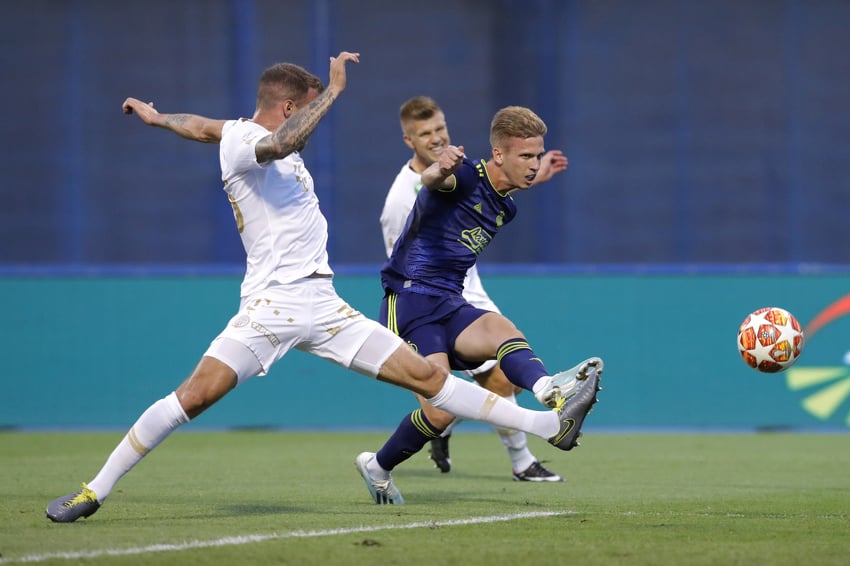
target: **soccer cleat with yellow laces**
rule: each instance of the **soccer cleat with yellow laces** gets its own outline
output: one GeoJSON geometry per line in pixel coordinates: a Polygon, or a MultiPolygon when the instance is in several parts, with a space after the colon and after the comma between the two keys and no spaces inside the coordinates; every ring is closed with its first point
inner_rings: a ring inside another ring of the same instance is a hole
{"type": "Polygon", "coordinates": [[[95,493],[83,482],[82,489],[72,494],[61,497],[54,500],[47,506],[46,515],[51,521],[64,523],[76,521],[79,517],[87,517],[95,513],[101,505],[97,500],[95,493]]]}

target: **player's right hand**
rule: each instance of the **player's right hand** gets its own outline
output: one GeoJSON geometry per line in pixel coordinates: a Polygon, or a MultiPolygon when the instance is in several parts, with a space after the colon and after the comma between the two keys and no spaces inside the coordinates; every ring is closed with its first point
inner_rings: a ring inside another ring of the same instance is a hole
{"type": "Polygon", "coordinates": [[[464,157],[464,150],[463,146],[457,146],[449,145],[440,155],[438,161],[441,174],[448,176],[453,174],[461,165],[464,157]]]}
{"type": "Polygon", "coordinates": [[[160,115],[154,107],[154,102],[145,103],[135,98],[129,97],[123,103],[122,108],[124,113],[129,115],[135,112],[144,123],[148,124],[152,124],[156,116],[160,115]]]}

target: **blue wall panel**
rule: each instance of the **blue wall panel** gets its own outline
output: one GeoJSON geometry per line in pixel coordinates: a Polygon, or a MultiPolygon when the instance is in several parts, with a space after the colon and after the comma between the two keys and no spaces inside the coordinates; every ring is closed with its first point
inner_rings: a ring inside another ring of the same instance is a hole
{"type": "Polygon", "coordinates": [[[146,2],[146,14],[169,14],[148,18],[108,0],[34,0],[0,5],[0,72],[7,79],[0,93],[0,134],[8,142],[1,156],[0,264],[242,263],[242,252],[220,184],[216,148],[188,142],[124,116],[119,107],[127,95],[153,101],[163,111],[235,117],[252,115],[256,80],[262,69],[282,59],[300,63],[326,80],[328,55],[344,49],[361,51],[363,61],[350,69],[349,86],[304,151],[326,214],[332,223],[330,249],[334,263],[378,263],[383,255],[377,218],[387,187],[408,155],[398,127],[397,107],[410,96],[429,93],[445,107],[453,140],[475,157],[488,155],[488,120],[501,105],[522,104],[535,108],[550,125],[547,147],[565,150],[571,169],[548,185],[517,197],[521,212],[507,235],[488,251],[482,262],[615,263],[850,263],[850,248],[842,244],[850,201],[850,39],[850,3],[838,1],[765,0],[697,2],[669,0],[626,1],[554,0],[434,0],[424,11],[420,2],[375,0],[198,0],[146,2]]]}

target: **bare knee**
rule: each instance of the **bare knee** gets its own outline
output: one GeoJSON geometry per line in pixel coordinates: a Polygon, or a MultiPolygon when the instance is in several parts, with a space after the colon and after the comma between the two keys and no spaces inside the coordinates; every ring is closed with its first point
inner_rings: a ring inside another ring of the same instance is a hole
{"type": "Polygon", "coordinates": [[[235,372],[228,366],[215,358],[204,357],[189,377],[176,390],[178,400],[189,418],[194,418],[214,404],[236,386],[237,378],[235,372]]]}
{"type": "Polygon", "coordinates": [[[415,388],[413,391],[426,398],[430,398],[436,396],[442,389],[449,372],[438,364],[423,358],[424,363],[419,370],[410,376],[415,382],[415,388]]]}
{"type": "Polygon", "coordinates": [[[430,398],[436,396],[442,389],[449,374],[449,371],[442,366],[430,360],[426,360],[429,367],[425,384],[428,392],[426,397],[430,398]]]}

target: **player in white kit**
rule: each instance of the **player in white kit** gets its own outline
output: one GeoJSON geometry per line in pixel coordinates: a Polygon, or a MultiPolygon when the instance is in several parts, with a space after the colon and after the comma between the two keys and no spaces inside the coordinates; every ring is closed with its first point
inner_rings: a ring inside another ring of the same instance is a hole
{"type": "MultiPolygon", "coordinates": [[[[130,428],[93,480],[74,493],[52,500],[45,513],[54,522],[69,522],[95,514],[121,477],[176,429],[196,417],[247,378],[263,374],[291,348],[306,351],[366,375],[404,387],[428,399],[431,404],[457,416],[532,433],[567,451],[575,446],[583,420],[595,402],[599,379],[588,379],[581,392],[554,411],[528,411],[499,398],[492,399],[487,391],[456,377],[412,351],[397,335],[353,309],[335,293],[326,249],[328,224],[319,209],[312,179],[299,154],[312,132],[346,86],[346,64],[359,62],[359,53],[344,52],[330,59],[329,83],[326,90],[319,79],[298,66],[286,63],[275,65],[264,71],[258,86],[257,107],[252,119],[221,121],[186,115],[160,115],[151,107],[135,107],[143,120],[197,141],[219,141],[223,183],[248,257],[239,310],[211,344],[190,376],[173,392],[151,405],[130,428]]],[[[380,483],[372,488],[378,498],[390,496],[380,483]]],[[[134,105],[125,103],[125,112],[132,113],[134,105]]]]}
{"type": "MultiPolygon", "coordinates": [[[[400,108],[400,119],[404,142],[413,152],[411,159],[404,164],[387,193],[380,220],[387,256],[391,255],[394,244],[400,236],[422,186],[421,173],[436,160],[443,149],[450,145],[450,137],[444,113],[431,97],[417,96],[406,101],[400,108]]],[[[550,482],[564,481],[562,477],[545,468],[529,450],[526,434],[520,431],[497,428],[497,432],[511,460],[513,478],[519,481],[550,482]]],[[[461,372],[477,381],[483,387],[515,403],[515,396],[521,389],[514,386],[504,375],[495,360],[491,360],[474,369],[461,372]]],[[[473,265],[467,273],[464,282],[463,296],[474,306],[491,311],[500,312],[485,290],[478,273],[477,266],[473,265]]],[[[441,436],[430,441],[430,457],[442,473],[450,472],[449,438],[457,420],[444,426],[441,422],[433,422],[437,417],[427,415],[434,425],[444,430],[441,436]]]]}

